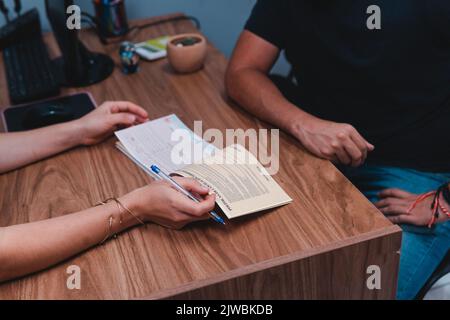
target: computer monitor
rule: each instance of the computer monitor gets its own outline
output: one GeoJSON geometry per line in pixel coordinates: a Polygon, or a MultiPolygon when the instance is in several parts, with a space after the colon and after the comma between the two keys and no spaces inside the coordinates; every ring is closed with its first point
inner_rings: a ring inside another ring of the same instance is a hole
{"type": "Polygon", "coordinates": [[[74,29],[72,30],[67,27],[67,20],[69,16],[66,9],[73,4],[73,0],[45,0],[47,16],[63,56],[59,60],[63,78],[62,81],[63,85],[71,87],[79,87],[88,86],[101,81],[105,79],[111,75],[114,69],[114,62],[109,56],[102,54],[90,52],[78,38],[78,30],[74,29]]]}

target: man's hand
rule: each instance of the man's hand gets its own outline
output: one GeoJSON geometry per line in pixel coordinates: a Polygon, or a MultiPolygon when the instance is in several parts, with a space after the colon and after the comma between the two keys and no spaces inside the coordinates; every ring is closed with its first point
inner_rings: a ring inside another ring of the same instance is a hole
{"type": "MultiPolygon", "coordinates": [[[[416,207],[408,214],[408,210],[415,201],[419,195],[396,189],[386,189],[379,194],[380,201],[374,204],[381,212],[385,214],[390,221],[396,224],[410,224],[418,226],[427,226],[432,218],[432,214],[431,205],[434,197],[429,197],[418,203],[416,207]]],[[[436,222],[440,223],[448,221],[448,217],[441,213],[436,222]]],[[[442,204],[447,205],[443,199],[440,200],[442,204]]]]}
{"type": "Polygon", "coordinates": [[[82,118],[74,121],[76,122],[79,132],[80,144],[85,145],[93,145],[98,143],[110,136],[115,131],[119,129],[148,121],[148,114],[144,109],[130,102],[124,102],[118,101],[116,102],[106,102],[90,113],[82,118]]]}
{"type": "Polygon", "coordinates": [[[294,126],[293,133],[310,152],[319,157],[330,160],[334,162],[355,167],[362,165],[365,161],[369,152],[373,151],[375,147],[363,138],[354,127],[348,124],[342,124],[324,120],[311,116],[297,122],[294,126]]]}

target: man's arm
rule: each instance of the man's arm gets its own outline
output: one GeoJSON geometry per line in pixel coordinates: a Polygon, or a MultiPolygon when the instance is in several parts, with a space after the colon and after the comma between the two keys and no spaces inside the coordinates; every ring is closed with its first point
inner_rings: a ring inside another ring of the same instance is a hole
{"type": "Polygon", "coordinates": [[[271,123],[289,133],[301,141],[304,146],[311,152],[320,157],[348,165],[359,166],[365,161],[368,152],[374,150],[373,146],[369,143],[349,124],[341,124],[323,120],[305,112],[287,100],[269,78],[268,74],[279,55],[280,49],[249,31],[243,31],[239,39],[229,65],[226,76],[226,86],[229,96],[251,113],[264,120],[271,123]]]}
{"type": "Polygon", "coordinates": [[[61,124],[25,132],[9,133],[0,134],[0,174],[26,165],[61,152],[81,144],[86,145],[91,145],[99,142],[110,135],[120,126],[130,126],[136,123],[142,123],[148,119],[147,112],[140,107],[129,102],[106,102],[95,110],[81,119],[61,124]]]}

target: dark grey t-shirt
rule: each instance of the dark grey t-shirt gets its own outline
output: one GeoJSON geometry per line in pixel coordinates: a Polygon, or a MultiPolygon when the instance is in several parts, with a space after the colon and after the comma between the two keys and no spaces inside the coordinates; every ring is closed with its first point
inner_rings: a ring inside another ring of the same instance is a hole
{"type": "Polygon", "coordinates": [[[313,0],[258,0],[246,25],[246,29],[265,39],[285,52],[293,67],[298,83],[299,107],[322,118],[334,121],[350,123],[370,142],[376,146],[376,150],[369,156],[369,163],[416,168],[427,171],[450,171],[450,2],[446,0],[313,0]],[[380,12],[379,20],[381,29],[368,28],[367,21],[375,12],[366,13],[370,5],[378,5],[380,12]]]}

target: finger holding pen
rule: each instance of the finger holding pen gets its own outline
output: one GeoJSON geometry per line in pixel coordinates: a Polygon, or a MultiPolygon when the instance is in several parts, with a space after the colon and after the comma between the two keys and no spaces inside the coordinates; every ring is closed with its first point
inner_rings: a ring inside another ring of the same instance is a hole
{"type": "MultiPolygon", "coordinates": [[[[199,208],[199,206],[198,206],[201,202],[200,200],[196,198],[193,194],[168,175],[158,168],[158,166],[154,165],[150,167],[153,172],[164,180],[168,182],[177,190],[191,200],[197,204],[196,206],[191,203],[190,206],[195,208],[199,208]]],[[[223,225],[225,225],[225,221],[214,211],[212,209],[209,213],[213,219],[215,221],[223,225]]],[[[207,192],[207,187],[202,190],[207,192]]]]}

